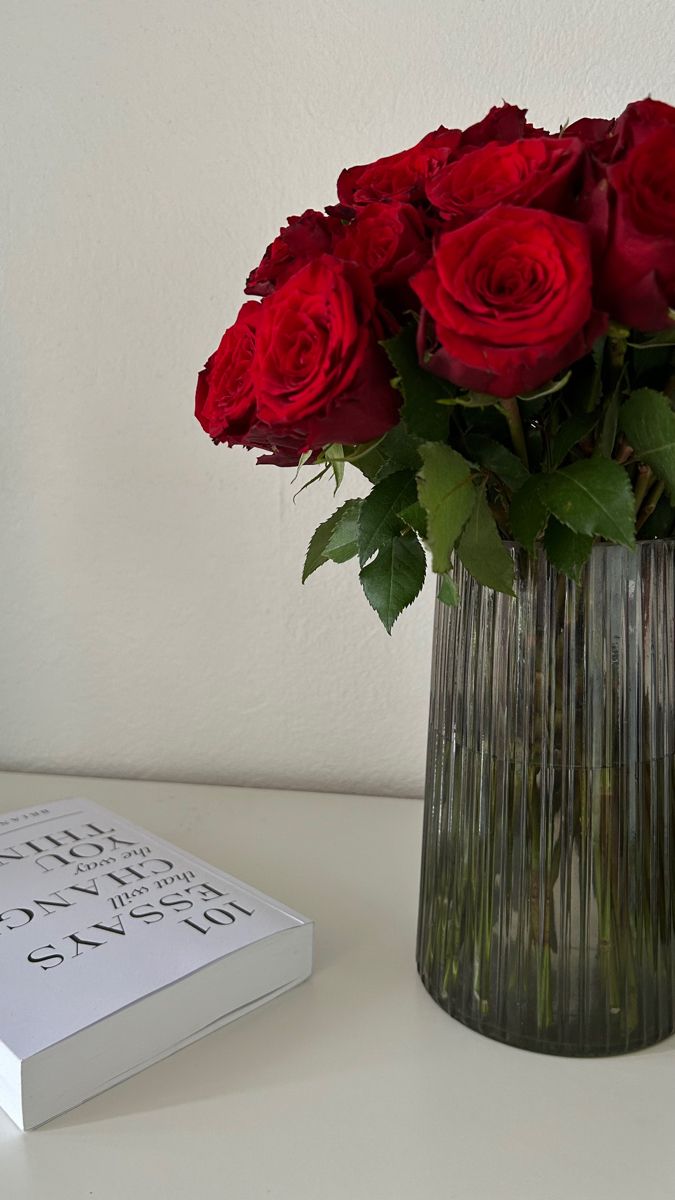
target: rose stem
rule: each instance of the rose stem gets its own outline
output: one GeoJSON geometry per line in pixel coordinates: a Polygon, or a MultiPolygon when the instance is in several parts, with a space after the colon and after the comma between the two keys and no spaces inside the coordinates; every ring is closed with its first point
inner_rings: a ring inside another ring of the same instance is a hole
{"type": "Polygon", "coordinates": [[[516,397],[510,397],[501,400],[501,407],[507,421],[513,445],[525,468],[529,470],[529,463],[523,427],[518,403],[516,397]]]}
{"type": "Polygon", "coordinates": [[[624,465],[632,456],[634,452],[633,448],[628,444],[623,436],[619,440],[618,446],[614,456],[616,461],[620,464],[624,465]]]}
{"type": "Polygon", "coordinates": [[[665,485],[663,481],[657,481],[652,489],[649,493],[638,517],[637,524],[637,530],[639,531],[653,513],[665,489],[665,485]]]}
{"type": "Polygon", "coordinates": [[[654,477],[650,467],[644,464],[640,464],[638,468],[638,475],[635,486],[635,497],[636,513],[638,513],[648,491],[653,481],[654,477]]]}

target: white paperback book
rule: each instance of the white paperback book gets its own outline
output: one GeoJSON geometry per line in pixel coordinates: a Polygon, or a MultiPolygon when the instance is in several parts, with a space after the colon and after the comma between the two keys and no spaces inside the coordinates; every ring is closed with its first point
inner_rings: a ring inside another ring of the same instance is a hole
{"type": "Polygon", "coordinates": [[[312,970],[313,922],[245,884],[90,801],[77,798],[0,815],[0,1105],[20,1128],[30,1130],[305,980],[312,970]]]}

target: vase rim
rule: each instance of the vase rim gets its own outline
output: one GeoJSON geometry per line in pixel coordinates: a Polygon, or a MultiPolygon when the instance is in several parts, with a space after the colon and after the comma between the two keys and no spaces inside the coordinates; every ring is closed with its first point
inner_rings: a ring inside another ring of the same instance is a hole
{"type": "MultiPolygon", "coordinates": [[[[635,549],[651,545],[658,545],[675,546],[675,536],[669,536],[665,538],[636,539],[635,549]]],[[[633,548],[617,543],[613,543],[602,541],[594,543],[591,553],[599,550],[608,551],[614,551],[618,550],[623,551],[630,550],[633,548]]],[[[511,539],[503,539],[503,543],[506,547],[526,550],[520,544],[511,539]]],[[[540,550],[544,548],[539,543],[537,547],[540,550]]]]}

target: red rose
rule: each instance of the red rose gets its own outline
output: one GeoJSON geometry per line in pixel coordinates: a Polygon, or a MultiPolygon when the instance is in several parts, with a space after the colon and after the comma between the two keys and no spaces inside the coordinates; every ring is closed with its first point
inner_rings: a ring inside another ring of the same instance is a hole
{"type": "Polygon", "coordinates": [[[199,374],[196,393],[195,414],[201,425],[214,442],[267,451],[267,456],[257,461],[283,466],[296,466],[305,448],[304,438],[296,430],[271,426],[259,419],[256,411],[257,403],[251,373],[257,327],[263,306],[251,300],[243,305],[233,326],[226,331],[217,349],[199,374]]]}
{"type": "Polygon", "coordinates": [[[334,232],[341,227],[340,222],[315,210],[308,210],[300,216],[288,217],[288,223],[268,247],[259,266],[249,273],[244,293],[251,295],[266,296],[308,262],[322,254],[330,251],[334,232]]]}
{"type": "Polygon", "coordinates": [[[473,219],[497,204],[503,203],[525,205],[557,211],[569,211],[578,186],[583,158],[583,146],[579,140],[568,138],[536,138],[532,137],[507,144],[491,143],[466,154],[439,170],[426,184],[427,198],[452,229],[473,219]]]}
{"type": "Polygon", "coordinates": [[[622,115],[616,120],[614,141],[613,158],[616,160],[622,157],[636,145],[656,129],[662,127],[673,127],[675,123],[675,108],[663,102],[647,98],[646,99],[629,104],[622,115]]]}
{"type": "Polygon", "coordinates": [[[353,223],[343,227],[341,233],[335,238],[333,252],[337,257],[357,262],[366,269],[376,287],[392,289],[407,283],[411,275],[419,270],[430,255],[431,247],[422,216],[412,205],[394,201],[390,203],[374,203],[358,209],[353,223]]]}
{"type": "Polygon", "coordinates": [[[251,377],[251,366],[255,345],[256,331],[262,309],[259,303],[250,300],[241,307],[234,325],[225,332],[218,348],[211,356],[198,377],[195,407],[195,414],[202,427],[212,438],[237,443],[249,430],[255,418],[256,400],[251,377]]]}
{"type": "Polygon", "coordinates": [[[378,438],[397,422],[398,398],[390,383],[391,370],[371,327],[376,302],[372,283],[362,267],[325,255],[307,264],[262,303],[251,375],[257,398],[257,409],[260,420],[277,429],[292,427],[301,437],[304,450],[336,442],[351,444],[378,438]]]}
{"type": "Polygon", "coordinates": [[[504,142],[512,142],[526,137],[546,135],[547,131],[534,127],[525,120],[527,110],[504,102],[501,106],[494,106],[481,121],[467,128],[461,135],[461,147],[479,147],[493,141],[504,142]]]}
{"type": "Polygon", "coordinates": [[[574,137],[587,144],[595,144],[613,132],[616,124],[615,119],[595,118],[584,117],[566,126],[561,135],[565,137],[574,137]]]}
{"type": "Polygon", "coordinates": [[[595,192],[596,210],[601,211],[609,203],[609,240],[602,262],[600,292],[612,316],[629,326],[643,330],[655,330],[670,325],[669,310],[675,302],[675,124],[662,123],[643,136],[643,129],[633,129],[628,140],[635,142],[622,160],[609,167],[606,184],[595,192]]]}
{"type": "Polygon", "coordinates": [[[586,144],[594,159],[603,164],[619,161],[639,142],[660,126],[675,124],[675,108],[665,103],[649,98],[629,104],[619,119],[582,118],[566,128],[565,137],[576,137],[586,144]]]}
{"type": "Polygon", "coordinates": [[[606,161],[611,157],[616,141],[615,129],[616,123],[615,119],[593,118],[581,118],[565,128],[563,136],[567,138],[575,138],[582,142],[594,157],[602,161],[606,161]]]}
{"type": "Polygon", "coordinates": [[[410,149],[379,159],[372,163],[343,170],[339,177],[337,188],[340,202],[347,206],[357,206],[379,201],[395,199],[405,201],[415,199],[421,196],[425,179],[448,160],[460,143],[461,136],[460,131],[447,129],[441,126],[410,149]]]}
{"type": "Polygon", "coordinates": [[[606,317],[593,309],[591,256],[588,235],[583,225],[544,211],[505,206],[493,209],[478,219],[441,237],[432,260],[411,282],[434,322],[438,345],[429,362],[430,370],[464,387],[503,397],[527,393],[585,354],[606,326],[606,317]]]}

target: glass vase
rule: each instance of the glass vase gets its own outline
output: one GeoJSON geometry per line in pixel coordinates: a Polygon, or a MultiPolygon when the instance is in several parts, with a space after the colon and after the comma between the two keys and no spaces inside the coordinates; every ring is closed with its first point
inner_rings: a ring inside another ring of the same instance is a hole
{"type": "Polygon", "coordinates": [[[471,1029],[515,1046],[554,1054],[592,1056],[616,1054],[644,1047],[669,1035],[674,1027],[675,957],[675,539],[639,543],[635,552],[616,546],[596,545],[577,585],[556,571],[541,554],[535,561],[511,546],[516,566],[515,600],[481,586],[458,564],[454,575],[460,598],[455,609],[436,601],[417,959],[423,983],[440,1006],[471,1029]]]}

